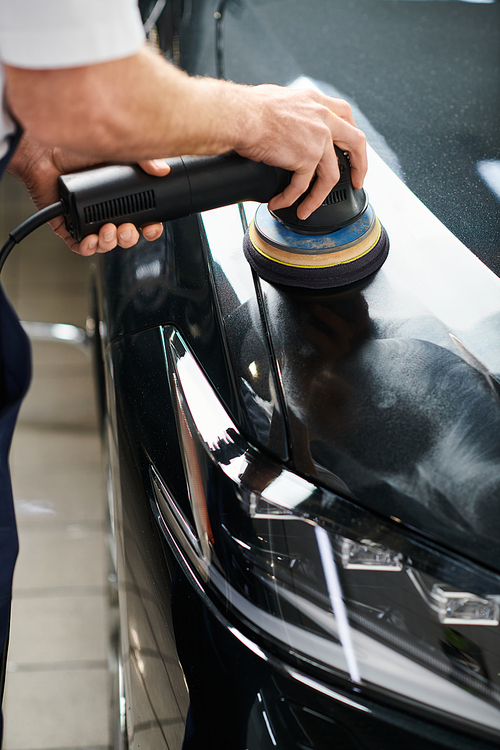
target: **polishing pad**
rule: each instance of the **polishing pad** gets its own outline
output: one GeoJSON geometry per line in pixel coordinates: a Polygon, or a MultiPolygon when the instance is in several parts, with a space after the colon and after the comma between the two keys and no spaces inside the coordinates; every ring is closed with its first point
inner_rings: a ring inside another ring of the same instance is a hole
{"type": "Polygon", "coordinates": [[[347,285],[360,280],[376,271],[386,259],[389,248],[388,235],[369,204],[361,216],[349,225],[328,234],[311,235],[295,232],[278,221],[263,203],[257,210],[254,220],[245,235],[243,246],[245,256],[258,275],[269,282],[304,288],[323,289],[347,285]]]}

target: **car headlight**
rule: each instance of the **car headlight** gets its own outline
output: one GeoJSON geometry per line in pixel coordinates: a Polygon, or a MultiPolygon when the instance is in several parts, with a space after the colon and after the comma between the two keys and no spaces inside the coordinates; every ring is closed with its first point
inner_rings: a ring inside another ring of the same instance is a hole
{"type": "Polygon", "coordinates": [[[302,478],[247,444],[177,331],[168,325],[163,331],[166,361],[182,446],[192,514],[182,511],[154,467],[150,470],[160,518],[204,590],[230,609],[268,651],[302,664],[303,673],[320,671],[326,684],[329,676],[342,677],[354,691],[366,688],[434,715],[496,736],[500,735],[500,632],[499,627],[500,577],[468,560],[419,538],[393,520],[389,523],[349,501],[302,478]]]}

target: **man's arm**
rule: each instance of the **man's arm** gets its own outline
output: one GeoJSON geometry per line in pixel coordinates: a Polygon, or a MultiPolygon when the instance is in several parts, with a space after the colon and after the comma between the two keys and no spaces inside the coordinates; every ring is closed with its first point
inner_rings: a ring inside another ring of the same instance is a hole
{"type": "Polygon", "coordinates": [[[294,171],[291,184],[269,204],[273,209],[292,204],[307,188],[315,173],[318,177],[311,192],[299,208],[299,218],[305,218],[320,205],[340,176],[333,144],[350,153],[353,185],[361,188],[367,167],[365,137],[355,126],[350,109],[346,102],[312,91],[298,91],[270,85],[252,87],[211,79],[190,77],[145,48],[131,57],[83,67],[48,70],[35,70],[6,66],[6,94],[11,110],[32,137],[48,147],[59,147],[86,159],[126,161],[140,161],[163,156],[217,154],[233,150],[252,159],[294,171]]]}

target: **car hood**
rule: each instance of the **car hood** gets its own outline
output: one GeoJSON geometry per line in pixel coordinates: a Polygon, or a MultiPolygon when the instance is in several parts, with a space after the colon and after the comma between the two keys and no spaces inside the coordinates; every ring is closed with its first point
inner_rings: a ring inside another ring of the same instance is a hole
{"type": "MultiPolygon", "coordinates": [[[[257,294],[225,317],[225,325],[239,379],[247,383],[243,404],[249,425],[262,410],[263,394],[249,376],[252,367],[273,375],[289,445],[288,463],[296,471],[372,510],[497,569],[496,547],[500,526],[500,281],[425,207],[370,148],[370,167],[366,185],[371,203],[390,236],[391,246],[388,259],[378,273],[358,285],[320,292],[276,286],[256,278],[257,294]],[[265,368],[265,354],[241,346],[242,338],[263,338],[256,322],[258,317],[267,334],[272,367],[265,368]]],[[[204,220],[212,253],[225,271],[226,287],[236,286],[236,276],[250,272],[240,250],[242,228],[233,254],[224,259],[219,251],[229,228],[227,216],[237,208],[220,209],[220,226],[217,231],[217,212],[204,220]]],[[[266,450],[273,450],[271,430],[251,436],[266,450]]],[[[250,219],[256,204],[246,205],[250,219]]]]}
{"type": "MultiPolygon", "coordinates": [[[[476,358],[469,347],[451,329],[424,310],[414,312],[410,317],[385,315],[377,303],[389,304],[394,290],[388,287],[385,273],[364,288],[331,299],[297,300],[285,292],[268,291],[267,299],[271,313],[274,346],[278,356],[295,468],[340,493],[347,493],[362,505],[444,542],[495,564],[500,517],[500,383],[476,358]]],[[[498,316],[487,319],[474,333],[498,341],[498,316]]]]}

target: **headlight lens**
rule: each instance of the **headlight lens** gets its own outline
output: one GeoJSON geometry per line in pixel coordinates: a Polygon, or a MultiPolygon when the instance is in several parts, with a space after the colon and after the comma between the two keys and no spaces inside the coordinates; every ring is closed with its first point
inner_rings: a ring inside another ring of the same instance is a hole
{"type": "Polygon", "coordinates": [[[418,703],[422,708],[500,735],[500,636],[499,623],[500,577],[465,559],[423,541],[394,522],[390,524],[350,502],[299,477],[248,445],[237,429],[178,332],[172,327],[164,328],[164,342],[171,392],[176,409],[194,522],[188,521],[153,466],[152,478],[160,515],[202,584],[252,630],[265,638],[271,648],[287,653],[317,669],[345,678],[352,686],[365,685],[400,700],[418,703]]]}

